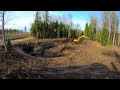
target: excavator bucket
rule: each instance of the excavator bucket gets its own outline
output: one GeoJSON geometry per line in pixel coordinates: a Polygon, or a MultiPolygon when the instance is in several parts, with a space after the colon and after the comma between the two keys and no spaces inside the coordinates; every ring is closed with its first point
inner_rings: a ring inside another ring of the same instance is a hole
{"type": "Polygon", "coordinates": [[[78,42],[78,40],[76,39],[74,39],[74,42],[78,42]]]}

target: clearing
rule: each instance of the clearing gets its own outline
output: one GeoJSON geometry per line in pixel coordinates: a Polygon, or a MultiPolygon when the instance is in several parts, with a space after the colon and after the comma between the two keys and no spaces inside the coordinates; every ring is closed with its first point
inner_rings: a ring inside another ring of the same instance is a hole
{"type": "Polygon", "coordinates": [[[82,41],[82,42],[77,44],[72,41],[73,40],[59,39],[40,39],[38,44],[35,44],[35,39],[31,38],[25,38],[27,39],[13,40],[12,42],[13,46],[12,47],[11,54],[8,55],[7,56],[3,50],[0,50],[0,78],[3,79],[112,79],[117,78],[115,79],[120,79],[120,48],[113,46],[101,46],[99,42],[87,40],[82,41]]]}

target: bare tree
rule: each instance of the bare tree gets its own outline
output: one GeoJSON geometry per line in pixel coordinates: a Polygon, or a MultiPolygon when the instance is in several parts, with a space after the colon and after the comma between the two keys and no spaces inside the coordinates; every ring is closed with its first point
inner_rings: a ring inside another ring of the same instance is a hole
{"type": "Polygon", "coordinates": [[[112,11],[110,19],[111,19],[110,22],[111,20],[110,24],[111,22],[111,31],[112,39],[112,43],[113,45],[117,44],[118,41],[117,38],[118,40],[118,34],[116,37],[116,35],[118,32],[119,24],[119,20],[117,15],[115,11],[112,11]],[[116,41],[116,40],[117,40],[117,41],[116,41]]]}
{"type": "Polygon", "coordinates": [[[110,27],[111,26],[110,19],[110,11],[106,11],[102,12],[102,28],[106,28],[109,34],[108,37],[108,44],[110,44],[110,36],[111,32],[110,27]]]}
{"type": "MultiPolygon", "coordinates": [[[[117,44],[119,47],[120,43],[120,31],[118,31],[118,42],[117,44]]],[[[120,15],[120,13],[119,11],[116,12],[120,15]]],[[[118,15],[118,20],[120,20],[120,16],[119,17],[118,15]]]]}
{"type": "Polygon", "coordinates": [[[78,30],[82,29],[80,27],[80,24],[76,24],[76,29],[78,30]]]}
{"type": "Polygon", "coordinates": [[[71,36],[70,30],[71,32],[70,28],[72,28],[72,15],[70,13],[68,16],[69,27],[68,32],[68,38],[72,37],[71,36]]]}
{"type": "Polygon", "coordinates": [[[92,27],[92,31],[94,28],[95,27],[97,26],[97,18],[96,18],[92,16],[91,15],[90,23],[92,27]]]}
{"type": "Polygon", "coordinates": [[[5,17],[5,11],[1,11],[0,13],[2,24],[2,32],[3,42],[5,49],[6,52],[8,52],[7,44],[6,43],[5,32],[4,28],[5,24],[5,19],[4,21],[5,17]]]}
{"type": "Polygon", "coordinates": [[[90,28],[91,35],[91,39],[94,40],[96,40],[97,32],[97,27],[98,27],[97,23],[98,21],[96,20],[98,19],[93,16],[91,16],[90,21],[91,30],[90,28]]]}

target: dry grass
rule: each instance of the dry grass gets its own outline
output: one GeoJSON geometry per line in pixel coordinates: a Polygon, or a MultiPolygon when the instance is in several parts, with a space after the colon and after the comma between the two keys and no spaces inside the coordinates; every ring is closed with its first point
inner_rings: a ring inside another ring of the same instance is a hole
{"type": "MultiPolygon", "coordinates": [[[[16,33],[6,33],[5,35],[7,39],[14,39],[26,37],[29,37],[29,33],[28,32],[24,33],[22,32],[18,32],[16,33]]],[[[2,35],[0,35],[0,39],[2,39],[2,35]]]]}
{"type": "MultiPolygon", "coordinates": [[[[9,34],[6,33],[6,39],[17,40],[18,39],[18,44],[20,39],[21,41],[23,40],[24,41],[24,39],[22,39],[22,38],[28,38],[29,37],[29,33],[23,33],[23,32],[19,32],[19,33],[11,33],[11,34],[9,33],[9,34]],[[20,38],[21,38],[21,39],[20,38]]],[[[0,45],[2,45],[3,44],[3,41],[2,41],[2,35],[0,35],[0,45]]],[[[14,41],[11,41],[14,42],[14,41]]],[[[16,41],[15,42],[16,42],[16,41]]]]}
{"type": "Polygon", "coordinates": [[[27,37],[29,38],[25,38],[14,40],[11,41],[12,44],[16,44],[24,42],[28,43],[26,42],[33,42],[34,43],[35,42],[35,38],[31,37],[27,37]]]}

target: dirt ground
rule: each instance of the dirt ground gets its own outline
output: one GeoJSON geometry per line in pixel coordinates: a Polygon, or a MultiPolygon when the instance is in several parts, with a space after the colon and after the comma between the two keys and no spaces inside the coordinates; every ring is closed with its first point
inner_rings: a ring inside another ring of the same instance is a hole
{"type": "Polygon", "coordinates": [[[0,50],[0,78],[3,79],[120,79],[120,48],[113,46],[101,46],[99,42],[93,41],[85,40],[80,43],[75,43],[71,41],[73,40],[57,39],[47,39],[39,40],[39,44],[35,44],[35,40],[31,39],[33,40],[25,41],[20,41],[19,43],[15,43],[12,47],[11,52],[10,54],[5,54],[4,50],[0,50]]]}
{"type": "Polygon", "coordinates": [[[0,44],[4,43],[3,42],[0,38],[0,44]]]}

